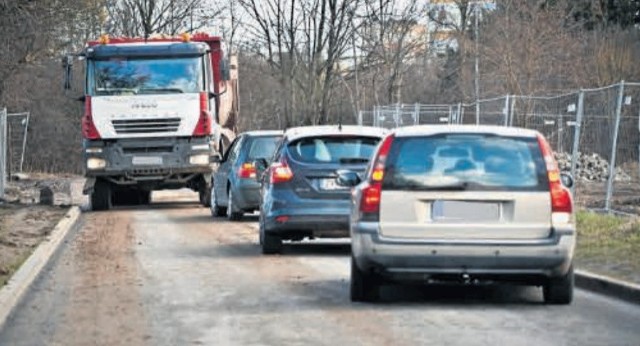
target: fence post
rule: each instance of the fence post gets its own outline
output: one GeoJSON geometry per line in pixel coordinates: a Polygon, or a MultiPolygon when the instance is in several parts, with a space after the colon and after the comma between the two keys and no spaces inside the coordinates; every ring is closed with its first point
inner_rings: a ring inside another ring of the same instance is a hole
{"type": "Polygon", "coordinates": [[[504,120],[504,125],[505,127],[508,126],[509,113],[510,103],[510,96],[508,93],[505,98],[505,106],[503,110],[504,120]]]}
{"type": "Polygon", "coordinates": [[[480,125],[480,104],[478,99],[476,99],[476,103],[475,108],[476,110],[475,114],[476,118],[476,125],[480,125]]]}
{"type": "Polygon", "coordinates": [[[613,185],[615,172],[616,158],[617,146],[617,142],[621,117],[624,94],[624,79],[620,83],[616,109],[616,116],[613,139],[612,140],[611,152],[609,170],[609,175],[607,181],[607,186],[605,204],[605,210],[609,213],[611,206],[611,200],[613,192],[613,185]]]}
{"type": "Polygon", "coordinates": [[[363,111],[361,110],[359,111],[358,112],[358,124],[359,126],[363,126],[363,111]]]}
{"type": "Polygon", "coordinates": [[[6,178],[6,170],[7,148],[7,112],[6,108],[2,108],[4,109],[0,109],[0,200],[4,199],[5,194],[6,178]]]}
{"type": "MultiPolygon", "coordinates": [[[[584,111],[584,91],[581,90],[579,93],[577,109],[576,122],[574,130],[574,137],[573,141],[572,150],[571,168],[570,172],[572,176],[576,180],[576,172],[577,164],[579,157],[579,145],[581,133],[581,127],[584,111]]],[[[576,186],[574,185],[571,189],[572,195],[575,196],[575,190],[576,186]]]]}
{"type": "Polygon", "coordinates": [[[23,168],[25,157],[27,141],[28,132],[30,120],[30,112],[28,112],[26,118],[26,120],[24,126],[24,134],[22,146],[22,152],[19,171],[21,173],[23,172],[23,168]]]}
{"type": "Polygon", "coordinates": [[[420,115],[420,105],[419,103],[415,103],[414,108],[414,125],[419,125],[420,115]]]}
{"type": "Polygon", "coordinates": [[[400,117],[401,105],[402,104],[398,103],[396,105],[394,117],[395,127],[399,127],[400,125],[400,117]]]}
{"type": "Polygon", "coordinates": [[[379,120],[378,107],[377,105],[374,105],[373,114],[373,125],[374,127],[378,127],[379,120]]]}
{"type": "Polygon", "coordinates": [[[462,112],[462,103],[459,102],[457,106],[457,124],[462,124],[463,117],[462,112]]]}
{"type": "Polygon", "coordinates": [[[514,119],[513,119],[514,117],[515,107],[517,100],[517,96],[512,96],[511,98],[511,102],[509,114],[509,125],[507,126],[513,127],[514,119]]]}

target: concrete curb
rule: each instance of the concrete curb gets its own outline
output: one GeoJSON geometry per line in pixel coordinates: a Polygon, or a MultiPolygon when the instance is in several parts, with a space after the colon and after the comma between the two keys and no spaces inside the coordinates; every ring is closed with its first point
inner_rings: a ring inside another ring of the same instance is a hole
{"type": "Polygon", "coordinates": [[[581,270],[575,270],[575,283],[577,287],[583,289],[633,303],[640,304],[640,285],[616,279],[609,277],[588,272],[581,270]]]}
{"type": "Polygon", "coordinates": [[[4,287],[0,291],[0,330],[2,330],[6,321],[28,289],[41,272],[79,218],[81,212],[79,207],[75,206],[70,208],[66,214],[54,228],[48,238],[43,241],[23,264],[4,287]]]}

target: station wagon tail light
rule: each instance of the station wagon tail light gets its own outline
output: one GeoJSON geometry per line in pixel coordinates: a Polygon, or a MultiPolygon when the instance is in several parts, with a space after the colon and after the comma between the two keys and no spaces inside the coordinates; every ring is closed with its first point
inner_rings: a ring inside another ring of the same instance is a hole
{"type": "Polygon", "coordinates": [[[384,139],[372,163],[372,171],[368,182],[362,189],[360,204],[360,210],[362,221],[379,221],[379,215],[381,199],[382,183],[384,177],[385,163],[391,147],[394,138],[392,134],[384,139]]]}
{"type": "Polygon", "coordinates": [[[290,181],[293,179],[293,173],[285,160],[280,161],[282,162],[277,162],[271,165],[270,172],[270,183],[275,184],[282,183],[290,181]]]}
{"type": "Polygon", "coordinates": [[[252,163],[243,163],[238,170],[238,177],[247,179],[248,178],[255,178],[256,176],[256,168],[254,164],[252,163]]]}
{"type": "Polygon", "coordinates": [[[193,136],[200,137],[207,136],[212,134],[212,116],[209,110],[209,96],[207,92],[200,92],[200,109],[199,118],[193,133],[193,136]]]}
{"type": "Polygon", "coordinates": [[[573,203],[571,193],[566,187],[562,185],[559,167],[554,157],[551,147],[545,138],[539,134],[538,137],[538,143],[544,159],[548,176],[549,186],[551,197],[552,220],[563,222],[570,222],[573,209],[573,203]]]}
{"type": "Polygon", "coordinates": [[[97,129],[93,120],[92,113],[92,101],[91,96],[86,96],[85,99],[84,110],[84,114],[82,120],[82,132],[85,139],[92,140],[98,140],[101,138],[100,134],[97,129]]]}

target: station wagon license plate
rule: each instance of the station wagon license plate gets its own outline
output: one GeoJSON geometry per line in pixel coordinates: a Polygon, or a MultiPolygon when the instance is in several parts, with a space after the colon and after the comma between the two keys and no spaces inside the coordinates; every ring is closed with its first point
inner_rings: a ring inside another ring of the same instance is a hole
{"type": "Polygon", "coordinates": [[[135,165],[162,165],[163,161],[162,157],[160,156],[134,156],[132,160],[132,164],[135,165]]]}
{"type": "Polygon", "coordinates": [[[499,221],[501,217],[500,203],[479,201],[462,201],[436,200],[432,205],[431,216],[434,221],[455,222],[492,222],[499,221]]]}

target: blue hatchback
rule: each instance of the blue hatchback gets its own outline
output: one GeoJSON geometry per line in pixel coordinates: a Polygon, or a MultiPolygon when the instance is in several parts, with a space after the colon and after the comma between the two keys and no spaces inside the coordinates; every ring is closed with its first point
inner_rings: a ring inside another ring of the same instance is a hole
{"type": "Polygon", "coordinates": [[[349,237],[350,190],[336,183],[337,171],[344,169],[359,172],[364,172],[374,150],[387,130],[380,128],[357,126],[312,126],[288,129],[285,133],[283,139],[275,153],[271,165],[258,168],[262,183],[261,194],[262,198],[259,223],[261,248],[263,253],[280,253],[283,239],[298,241],[306,238],[331,237],[349,237]]]}

